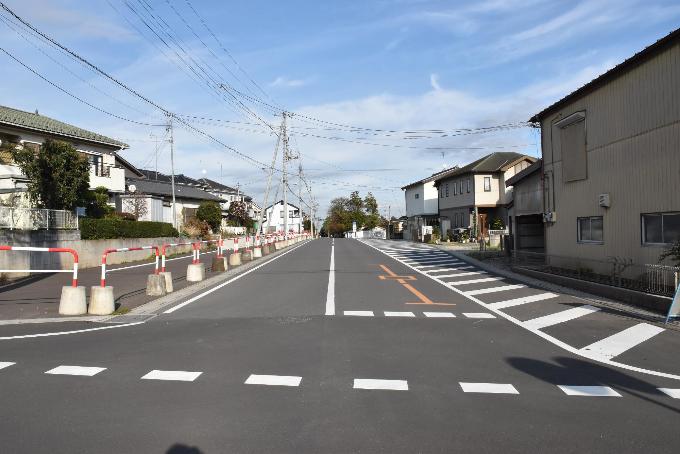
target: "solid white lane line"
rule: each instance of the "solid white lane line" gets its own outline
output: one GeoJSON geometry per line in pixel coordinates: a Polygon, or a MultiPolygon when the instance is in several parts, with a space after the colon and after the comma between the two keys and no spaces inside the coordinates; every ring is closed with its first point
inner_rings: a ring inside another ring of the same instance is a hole
{"type": "Polygon", "coordinates": [[[489,304],[489,307],[495,309],[503,309],[520,305],[528,303],[541,301],[554,298],[559,295],[552,293],[543,293],[540,294],[508,300],[489,304]]]}
{"type": "Polygon", "coordinates": [[[62,375],[90,376],[93,376],[107,369],[106,368],[98,367],[92,367],[72,366],[62,365],[45,372],[45,374],[62,375]]]}
{"type": "Polygon", "coordinates": [[[462,272],[463,273],[435,275],[431,273],[441,272],[462,270],[471,269],[475,268],[472,266],[464,266],[462,267],[458,267],[441,270],[437,270],[423,271],[425,273],[436,279],[440,278],[457,277],[466,276],[479,275],[488,274],[484,271],[462,272]]]}
{"type": "MultiPolygon", "coordinates": [[[[590,355],[574,347],[559,339],[540,330],[525,326],[522,321],[497,309],[491,308],[488,304],[473,296],[467,294],[461,290],[454,287],[446,286],[444,282],[437,279],[433,276],[409,266],[410,265],[404,265],[444,286],[452,291],[493,312],[500,317],[514,324],[527,330],[536,336],[553,344],[566,351],[575,355],[593,360],[600,363],[626,370],[674,380],[680,381],[680,375],[656,370],[639,367],[612,360],[607,360],[595,355],[590,355]]],[[[369,242],[361,241],[366,246],[383,253],[379,248],[372,245],[369,242]]]]}
{"type": "Polygon", "coordinates": [[[454,318],[456,317],[453,313],[449,312],[423,312],[423,313],[426,317],[433,318],[454,318]]]}
{"type": "Polygon", "coordinates": [[[208,295],[241,278],[246,276],[264,266],[269,264],[307,244],[307,242],[304,242],[281,254],[236,276],[233,278],[210,289],[195,296],[186,301],[175,306],[163,312],[163,314],[169,314],[198,300],[208,295]]]}
{"type": "Polygon", "coordinates": [[[354,379],[353,389],[357,389],[380,390],[391,390],[408,391],[408,382],[405,380],[395,380],[373,379],[354,379]]]}
{"type": "Polygon", "coordinates": [[[384,314],[387,317],[415,317],[415,315],[413,312],[403,311],[385,311],[384,314]]]}
{"type": "Polygon", "coordinates": [[[524,325],[533,329],[541,329],[561,323],[563,323],[580,317],[594,313],[599,311],[601,309],[588,305],[577,307],[533,319],[523,322],[524,325]]]}
{"type": "Polygon", "coordinates": [[[664,388],[659,388],[657,389],[672,398],[676,399],[680,399],[680,389],[664,388]]]}
{"type": "Polygon", "coordinates": [[[561,385],[557,386],[566,394],[570,396],[577,396],[600,397],[621,397],[621,395],[617,392],[611,388],[606,386],[583,386],[561,385]]]}
{"type": "Polygon", "coordinates": [[[192,382],[202,374],[202,372],[179,371],[152,370],[140,379],[153,380],[180,381],[187,381],[192,382]]]}
{"type": "Polygon", "coordinates": [[[44,333],[12,336],[0,337],[0,340],[7,340],[18,339],[33,338],[55,336],[72,334],[88,332],[93,331],[105,330],[118,328],[139,325],[146,322],[136,322],[125,324],[115,325],[77,330],[58,332],[44,333]]]}
{"type": "Polygon", "coordinates": [[[610,359],[623,353],[641,343],[666,330],[659,327],[645,323],[640,323],[582,348],[581,350],[599,355],[605,358],[610,359]]]}
{"type": "Polygon", "coordinates": [[[280,386],[296,387],[300,385],[302,377],[296,376],[265,375],[251,374],[245,382],[245,384],[257,385],[280,386]]]}
{"type": "Polygon", "coordinates": [[[504,285],[506,286],[495,287],[476,290],[468,291],[464,292],[465,295],[476,295],[492,293],[511,290],[518,289],[527,287],[524,285],[504,285]]]}
{"type": "Polygon", "coordinates": [[[370,317],[374,316],[374,315],[373,311],[364,311],[351,310],[347,311],[344,311],[344,315],[347,316],[368,316],[370,317]]]}
{"type": "Polygon", "coordinates": [[[469,393],[482,393],[505,394],[520,394],[514,386],[510,384],[492,383],[474,383],[460,382],[459,384],[464,392],[469,393]]]}
{"type": "Polygon", "coordinates": [[[17,363],[13,362],[0,362],[0,369],[3,369],[11,366],[17,363]]]}
{"type": "Polygon", "coordinates": [[[463,313],[464,316],[468,318],[483,319],[489,319],[496,318],[496,316],[490,313],[463,313]]]}
{"type": "Polygon", "coordinates": [[[503,279],[502,277],[491,277],[487,278],[483,278],[467,280],[459,281],[452,281],[446,282],[447,284],[455,286],[467,285],[471,284],[491,282],[497,281],[503,279]]]}
{"type": "Polygon", "coordinates": [[[331,247],[330,263],[329,268],[329,274],[327,290],[326,306],[325,315],[329,316],[335,315],[335,276],[334,253],[334,242],[331,247]]]}

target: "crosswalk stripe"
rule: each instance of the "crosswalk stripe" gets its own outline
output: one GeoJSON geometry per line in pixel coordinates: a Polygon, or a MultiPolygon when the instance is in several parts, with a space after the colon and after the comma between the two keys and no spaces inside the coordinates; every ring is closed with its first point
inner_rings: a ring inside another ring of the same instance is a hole
{"type": "Polygon", "coordinates": [[[374,316],[374,315],[373,311],[357,311],[352,310],[348,311],[344,311],[344,315],[347,316],[374,316]]]}
{"type": "Polygon", "coordinates": [[[75,366],[61,365],[45,372],[45,374],[60,375],[92,376],[93,376],[107,369],[106,368],[98,367],[91,367],[75,366]]]}
{"type": "Polygon", "coordinates": [[[374,379],[354,379],[353,389],[357,389],[378,390],[391,390],[408,391],[408,382],[405,380],[396,380],[374,379]]]}
{"type": "Polygon", "coordinates": [[[198,378],[203,372],[179,371],[153,370],[141,377],[141,379],[150,380],[180,381],[187,381],[192,382],[198,378]]]}
{"type": "Polygon", "coordinates": [[[578,396],[601,397],[622,397],[620,394],[611,388],[606,386],[584,386],[562,385],[557,386],[566,394],[570,396],[578,396]]]}
{"type": "Polygon", "coordinates": [[[641,343],[666,330],[659,327],[645,323],[640,323],[622,331],[579,349],[583,352],[595,353],[599,356],[609,359],[619,355],[641,343]]]}
{"type": "Polygon", "coordinates": [[[464,392],[469,393],[482,393],[505,394],[520,394],[514,386],[510,384],[492,383],[478,383],[460,382],[459,384],[464,392]]]}
{"type": "MultiPolygon", "coordinates": [[[[487,274],[487,272],[483,271],[475,271],[473,272],[465,272],[453,274],[436,275],[432,275],[432,277],[437,278],[445,278],[452,277],[467,276],[487,274]]],[[[425,271],[425,273],[429,274],[437,272],[447,271],[451,270],[455,270],[474,269],[474,266],[468,266],[464,267],[449,268],[449,270],[435,270],[425,271]]]]}
{"type": "Polygon", "coordinates": [[[466,295],[476,295],[483,294],[492,293],[511,290],[516,289],[523,288],[527,287],[525,285],[521,285],[509,285],[482,289],[469,291],[465,292],[466,295]]]}
{"type": "Polygon", "coordinates": [[[0,369],[3,369],[11,366],[17,363],[13,362],[0,362],[0,369]]]}
{"type": "Polygon", "coordinates": [[[414,269],[425,271],[435,271],[431,268],[436,268],[443,271],[446,270],[456,269],[450,265],[454,265],[454,266],[458,264],[458,262],[448,262],[446,263],[437,264],[429,265],[424,265],[420,266],[412,265],[414,269]]]}
{"type": "Polygon", "coordinates": [[[523,322],[523,326],[534,329],[541,329],[578,318],[587,315],[594,313],[601,309],[588,305],[583,306],[577,307],[533,319],[523,322]]]}
{"type": "Polygon", "coordinates": [[[672,398],[676,399],[680,399],[680,389],[664,388],[659,388],[657,389],[672,398]]]}
{"type": "Polygon", "coordinates": [[[494,309],[503,309],[520,305],[528,303],[541,301],[557,297],[559,295],[552,293],[543,293],[541,294],[533,295],[494,303],[490,303],[488,306],[494,309]]]}
{"type": "Polygon", "coordinates": [[[245,382],[245,384],[256,385],[281,386],[296,387],[300,385],[302,377],[297,376],[263,375],[251,374],[245,382]]]}
{"type": "Polygon", "coordinates": [[[433,318],[454,318],[456,317],[453,313],[449,312],[423,312],[423,313],[426,317],[433,318]]]}
{"type": "Polygon", "coordinates": [[[415,317],[415,315],[413,312],[403,311],[385,311],[384,314],[387,317],[415,317]]]}
{"type": "Polygon", "coordinates": [[[446,282],[448,285],[457,286],[474,284],[479,283],[483,283],[497,281],[502,279],[502,277],[487,277],[489,278],[484,278],[474,279],[459,281],[452,281],[446,282]]]}
{"type": "Polygon", "coordinates": [[[490,313],[463,313],[464,316],[468,318],[485,319],[497,318],[496,317],[496,316],[490,313]]]}

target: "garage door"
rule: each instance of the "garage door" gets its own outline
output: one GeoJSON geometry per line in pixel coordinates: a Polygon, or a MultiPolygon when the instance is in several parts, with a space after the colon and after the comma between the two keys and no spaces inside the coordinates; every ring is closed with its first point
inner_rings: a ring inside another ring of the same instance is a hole
{"type": "Polygon", "coordinates": [[[517,241],[516,246],[518,250],[523,250],[537,252],[544,252],[544,227],[542,217],[542,215],[535,215],[519,216],[516,218],[517,226],[517,241]]]}

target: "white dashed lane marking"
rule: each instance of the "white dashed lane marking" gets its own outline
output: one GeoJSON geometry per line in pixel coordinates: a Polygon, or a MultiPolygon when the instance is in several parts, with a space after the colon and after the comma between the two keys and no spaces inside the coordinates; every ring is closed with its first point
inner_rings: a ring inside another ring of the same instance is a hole
{"type": "Polygon", "coordinates": [[[0,369],[3,369],[11,366],[17,363],[11,362],[0,362],[0,369]]]}
{"type": "Polygon", "coordinates": [[[482,393],[505,394],[520,394],[514,386],[510,384],[490,383],[476,383],[460,382],[459,384],[464,392],[469,393],[482,393]]]}
{"type": "Polygon", "coordinates": [[[152,370],[140,379],[153,380],[180,381],[185,381],[192,382],[198,378],[203,372],[179,371],[172,371],[156,370],[152,370]]]}
{"type": "Polygon", "coordinates": [[[374,315],[373,311],[366,311],[350,310],[348,311],[344,311],[344,315],[347,316],[357,316],[370,317],[374,316],[374,315]]]}
{"type": "Polygon", "coordinates": [[[413,312],[403,311],[385,311],[384,314],[387,317],[415,317],[415,315],[413,312]]]}
{"type": "Polygon", "coordinates": [[[88,376],[93,376],[107,369],[106,368],[98,367],[93,367],[73,366],[63,365],[52,369],[45,372],[45,374],[58,375],[65,375],[88,376]]]}
{"type": "Polygon", "coordinates": [[[566,394],[570,396],[577,396],[600,397],[621,397],[621,395],[611,388],[606,386],[581,386],[561,385],[557,386],[566,394]]]}
{"type": "Polygon", "coordinates": [[[389,390],[406,391],[409,389],[407,380],[396,380],[374,379],[354,379],[353,389],[380,390],[389,390]]]}
{"type": "Polygon", "coordinates": [[[588,305],[577,307],[529,320],[523,323],[526,326],[533,329],[541,329],[561,323],[563,323],[580,317],[594,313],[599,311],[601,309],[588,305]]]}
{"type": "Polygon", "coordinates": [[[302,377],[296,376],[265,375],[251,374],[245,382],[245,384],[254,385],[283,386],[293,387],[297,387],[301,384],[302,377]]]}
{"type": "Polygon", "coordinates": [[[554,298],[559,295],[552,293],[542,293],[540,294],[508,300],[494,303],[490,303],[488,306],[493,309],[503,309],[512,307],[533,302],[536,302],[554,298]]]}
{"type": "Polygon", "coordinates": [[[605,358],[610,359],[623,353],[641,343],[666,330],[662,328],[644,323],[640,323],[580,349],[585,352],[595,353],[605,358]]]}
{"type": "Polygon", "coordinates": [[[454,318],[456,317],[453,313],[449,312],[423,312],[424,315],[429,318],[454,318]]]}

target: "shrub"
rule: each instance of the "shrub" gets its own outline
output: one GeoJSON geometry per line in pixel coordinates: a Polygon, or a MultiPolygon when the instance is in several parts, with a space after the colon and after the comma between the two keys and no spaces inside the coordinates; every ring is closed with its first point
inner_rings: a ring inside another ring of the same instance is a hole
{"type": "Polygon", "coordinates": [[[108,188],[100,186],[91,191],[88,192],[87,199],[86,213],[88,217],[99,218],[105,217],[114,211],[114,209],[108,205],[109,196],[108,195],[108,188]]]}
{"type": "Polygon", "coordinates": [[[125,238],[146,238],[169,237],[178,237],[179,233],[169,223],[142,221],[133,221],[118,219],[103,219],[84,218],[80,220],[81,239],[102,239],[125,238]]]}
{"type": "Polygon", "coordinates": [[[137,219],[135,215],[131,213],[115,211],[108,214],[104,217],[107,219],[121,220],[136,221],[137,219]]]}
{"type": "Polygon", "coordinates": [[[222,214],[221,207],[215,202],[207,201],[201,203],[197,209],[196,216],[199,220],[207,222],[213,232],[219,231],[221,224],[222,218],[222,214]]]}
{"type": "Polygon", "coordinates": [[[503,221],[499,218],[495,218],[492,223],[491,226],[491,230],[502,230],[505,228],[504,225],[503,221]]]}
{"type": "Polygon", "coordinates": [[[674,243],[667,249],[663,251],[659,258],[659,262],[661,262],[667,258],[670,258],[673,263],[677,266],[680,266],[680,240],[674,243]]]}
{"type": "Polygon", "coordinates": [[[190,237],[203,237],[208,235],[210,228],[208,223],[197,218],[192,218],[184,224],[183,229],[184,234],[190,237]]]}

